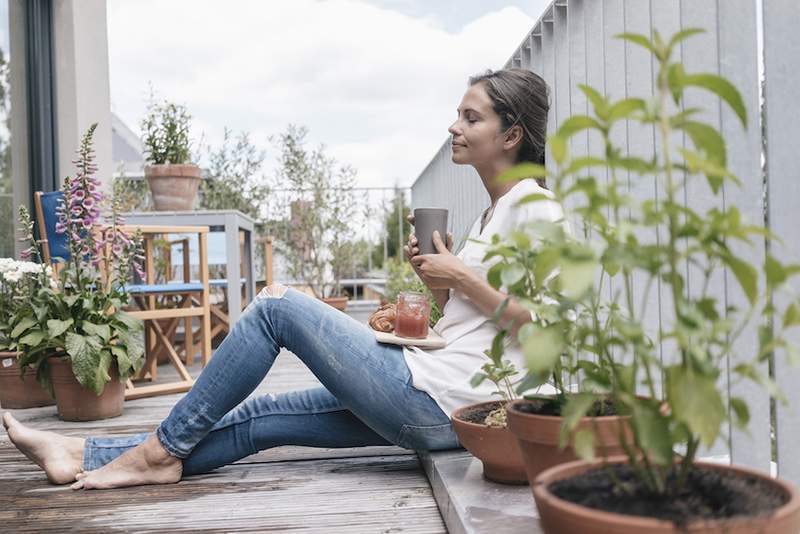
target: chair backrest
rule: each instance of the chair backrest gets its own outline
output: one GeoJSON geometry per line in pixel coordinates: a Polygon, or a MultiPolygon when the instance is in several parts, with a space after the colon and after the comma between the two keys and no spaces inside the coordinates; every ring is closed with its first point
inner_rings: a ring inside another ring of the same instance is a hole
{"type": "Polygon", "coordinates": [[[58,221],[57,209],[63,202],[63,192],[59,191],[52,192],[36,192],[34,196],[36,215],[39,237],[42,243],[43,260],[47,263],[55,263],[56,257],[66,261],[70,260],[70,253],[67,244],[66,234],[56,232],[56,225],[58,221]]]}

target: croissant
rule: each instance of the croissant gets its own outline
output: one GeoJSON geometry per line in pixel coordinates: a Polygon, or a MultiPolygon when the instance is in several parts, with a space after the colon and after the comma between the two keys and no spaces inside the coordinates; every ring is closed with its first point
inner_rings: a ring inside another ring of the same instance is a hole
{"type": "Polygon", "coordinates": [[[385,332],[389,332],[393,331],[396,318],[396,307],[394,303],[390,303],[382,306],[370,316],[369,321],[369,326],[375,330],[385,332]]]}

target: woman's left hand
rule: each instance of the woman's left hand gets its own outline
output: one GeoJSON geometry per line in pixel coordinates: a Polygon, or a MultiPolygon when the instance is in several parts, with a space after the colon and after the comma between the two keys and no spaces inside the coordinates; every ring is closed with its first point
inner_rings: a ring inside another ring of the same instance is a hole
{"type": "Polygon", "coordinates": [[[446,289],[458,287],[468,275],[470,271],[462,261],[448,250],[437,230],[433,232],[433,242],[438,254],[417,254],[409,260],[414,266],[417,273],[426,285],[431,289],[446,289]]]}

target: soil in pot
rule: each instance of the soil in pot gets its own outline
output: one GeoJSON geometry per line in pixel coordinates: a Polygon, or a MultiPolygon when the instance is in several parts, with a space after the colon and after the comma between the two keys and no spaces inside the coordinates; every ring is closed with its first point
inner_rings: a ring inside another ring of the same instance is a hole
{"type": "MultiPolygon", "coordinates": [[[[508,408],[508,423],[510,431],[518,441],[529,481],[533,481],[542,471],[559,464],[578,460],[577,455],[569,442],[565,448],[560,448],[561,425],[563,420],[560,416],[562,405],[554,399],[528,399],[512,402],[508,408]]],[[[584,417],[578,424],[577,430],[585,429],[594,432],[595,455],[604,457],[623,454],[624,450],[620,444],[621,432],[624,439],[632,441],[632,435],[626,417],[619,416],[611,400],[596,401],[589,417],[584,417]]]]}
{"type": "Polygon", "coordinates": [[[755,469],[704,462],[695,462],[687,493],[655,496],[634,480],[627,465],[628,457],[617,457],[591,462],[577,461],[555,466],[541,473],[531,485],[545,534],[680,534],[798,534],[800,530],[800,493],[790,483],[755,469]],[[615,475],[628,484],[633,497],[623,496],[610,480],[615,475]],[[652,515],[632,515],[645,512],[652,515]],[[606,470],[614,465],[614,471],[606,470]]]}
{"type": "Polygon", "coordinates": [[[502,405],[502,401],[491,401],[483,403],[467,406],[455,411],[452,416],[453,427],[461,443],[470,453],[481,461],[483,465],[483,474],[486,479],[499,483],[521,485],[527,484],[527,478],[524,465],[517,441],[506,426],[489,426],[484,423],[486,416],[502,405]]]}
{"type": "MultiPolygon", "coordinates": [[[[684,528],[691,522],[724,519],[742,515],[747,516],[767,515],[788,502],[789,497],[781,488],[756,477],[744,476],[732,471],[696,468],[690,469],[684,489],[666,497],[653,494],[636,479],[630,466],[626,464],[616,464],[603,468],[593,469],[577,476],[554,482],[548,486],[550,492],[561,499],[587,507],[613,513],[654,518],[673,522],[678,528],[684,528]],[[630,494],[623,492],[613,482],[611,474],[630,490],[630,494]]],[[[674,470],[669,480],[675,481],[677,474],[674,470]]]]}
{"type": "Polygon", "coordinates": [[[108,372],[112,379],[107,382],[103,391],[98,397],[93,391],[83,387],[75,377],[69,361],[53,357],[48,360],[50,364],[52,381],[55,394],[58,413],[60,418],[66,421],[87,421],[103,419],[119,416],[123,413],[124,393],[124,383],[119,380],[116,365],[112,365],[108,372]]]}
{"type": "Polygon", "coordinates": [[[4,409],[23,409],[35,407],[48,406],[55,404],[55,400],[51,398],[48,392],[40,386],[35,377],[36,369],[30,369],[26,372],[24,377],[19,376],[21,372],[18,362],[18,357],[16,353],[0,352],[0,406],[4,409]]]}

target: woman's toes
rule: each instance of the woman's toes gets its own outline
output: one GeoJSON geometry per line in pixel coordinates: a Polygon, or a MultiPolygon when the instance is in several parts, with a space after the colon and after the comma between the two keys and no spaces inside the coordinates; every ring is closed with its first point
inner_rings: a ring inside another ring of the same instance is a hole
{"type": "Polygon", "coordinates": [[[84,488],[84,482],[82,479],[77,481],[71,485],[71,489],[75,490],[79,490],[84,488]]]}

